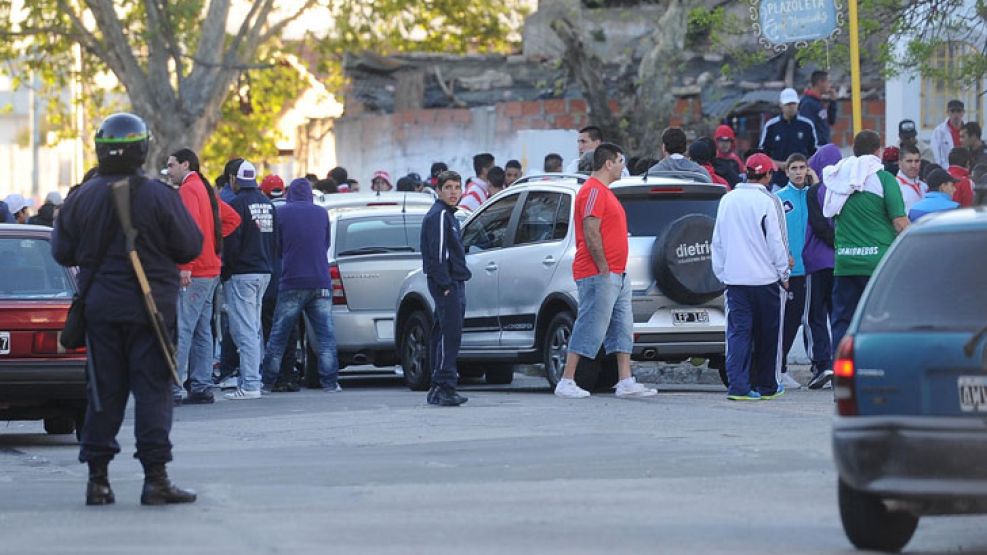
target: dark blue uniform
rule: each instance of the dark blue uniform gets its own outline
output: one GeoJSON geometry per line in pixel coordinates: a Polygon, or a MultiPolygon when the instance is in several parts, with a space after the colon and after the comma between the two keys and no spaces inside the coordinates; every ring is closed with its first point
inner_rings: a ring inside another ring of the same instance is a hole
{"type": "Polygon", "coordinates": [[[838,104],[832,100],[824,100],[818,97],[813,93],[807,90],[801,99],[798,110],[798,114],[806,118],[813,122],[817,136],[817,144],[820,147],[831,142],[831,126],[836,124],[838,104]]]}
{"type": "Polygon", "coordinates": [[[472,277],[466,265],[464,248],[459,223],[455,216],[456,208],[438,199],[423,219],[421,231],[421,250],[423,262],[423,271],[426,275],[429,290],[435,305],[431,341],[432,385],[455,387],[458,377],[456,362],[461,341],[463,321],[465,314],[465,282],[472,277]]]}
{"type": "MultiPolygon", "coordinates": [[[[52,238],[52,253],[56,261],[65,266],[78,266],[80,290],[93,279],[86,301],[86,313],[89,362],[93,368],[102,411],[96,413],[92,401],[88,406],[79,457],[81,461],[110,461],[120,450],[116,437],[123,419],[129,395],[133,393],[136,402],[135,415],[136,456],[145,464],[162,464],[171,461],[170,431],[172,420],[171,376],[148,317],[138,283],[125,249],[124,239],[114,207],[109,184],[129,176],[112,175],[94,177],[68,196],[56,220],[52,238]],[[105,257],[100,267],[96,269],[100,249],[107,237],[111,237],[105,257]]],[[[141,177],[141,183],[131,191],[132,221],[139,233],[136,245],[157,305],[173,338],[175,334],[179,274],[176,264],[190,262],[200,254],[203,238],[198,227],[183,205],[177,192],[161,182],[141,177]]]]}

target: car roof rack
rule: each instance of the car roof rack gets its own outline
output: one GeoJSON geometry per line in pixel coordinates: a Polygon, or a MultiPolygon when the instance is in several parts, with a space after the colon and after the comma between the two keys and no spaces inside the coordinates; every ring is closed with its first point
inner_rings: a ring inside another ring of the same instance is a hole
{"type": "Polygon", "coordinates": [[[709,176],[700,172],[685,170],[662,170],[650,171],[650,170],[641,176],[646,183],[649,177],[660,177],[687,180],[703,184],[711,184],[713,183],[709,176]]]}
{"type": "Polygon", "coordinates": [[[548,172],[544,173],[530,174],[522,177],[515,181],[511,186],[538,181],[557,181],[565,179],[574,179],[581,184],[588,180],[589,176],[585,174],[573,173],[558,173],[548,172]]]}

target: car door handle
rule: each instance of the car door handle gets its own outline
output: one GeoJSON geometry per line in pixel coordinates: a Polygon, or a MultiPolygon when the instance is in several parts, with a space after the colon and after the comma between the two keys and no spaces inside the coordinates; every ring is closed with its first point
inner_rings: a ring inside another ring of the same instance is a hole
{"type": "Polygon", "coordinates": [[[485,268],[485,270],[490,271],[495,271],[499,268],[495,262],[490,262],[485,268]]]}
{"type": "Polygon", "coordinates": [[[542,262],[544,265],[549,266],[556,264],[556,260],[553,256],[549,255],[544,258],[542,262]]]}

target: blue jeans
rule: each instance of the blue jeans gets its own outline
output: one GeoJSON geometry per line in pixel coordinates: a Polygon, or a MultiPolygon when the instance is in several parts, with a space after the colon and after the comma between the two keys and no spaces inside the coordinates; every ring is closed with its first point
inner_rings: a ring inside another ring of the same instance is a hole
{"type": "MultiPolygon", "coordinates": [[[[263,384],[273,386],[278,376],[282,359],[292,332],[302,311],[307,315],[307,336],[311,342],[314,337],[316,344],[314,350],[317,354],[320,379],[323,388],[334,389],[337,384],[339,370],[332,318],[332,298],[330,289],[304,289],[300,290],[279,290],[272,328],[264,358],[263,371],[263,384]]],[[[243,366],[243,358],[241,354],[241,369],[243,366]]]]}
{"type": "Polygon", "coordinates": [[[577,315],[568,347],[568,351],[590,359],[595,359],[601,346],[604,346],[607,354],[620,353],[631,353],[633,346],[633,317],[631,309],[631,288],[630,281],[626,274],[607,273],[595,275],[576,281],[579,299],[577,315]]]}
{"type": "Polygon", "coordinates": [[[228,313],[230,334],[237,348],[240,359],[240,374],[238,382],[240,388],[246,391],[258,391],[261,386],[260,366],[263,347],[261,320],[262,297],[270,278],[270,274],[234,274],[224,285],[224,295],[228,313]]]}
{"type": "MultiPolygon", "coordinates": [[[[209,391],[213,384],[212,376],[213,358],[212,310],[215,289],[218,282],[218,277],[211,278],[192,278],[190,285],[179,292],[178,305],[178,321],[177,368],[180,380],[184,383],[191,376],[190,390],[194,392],[202,392],[209,391]]],[[[179,386],[173,386],[173,395],[178,396],[185,394],[179,386]]]]}

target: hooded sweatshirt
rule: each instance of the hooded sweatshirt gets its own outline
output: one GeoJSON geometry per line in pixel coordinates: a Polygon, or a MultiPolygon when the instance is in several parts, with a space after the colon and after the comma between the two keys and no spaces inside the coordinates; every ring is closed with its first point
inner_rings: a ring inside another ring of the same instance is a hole
{"type": "Polygon", "coordinates": [[[835,264],[833,243],[835,230],[831,218],[827,218],[823,215],[822,208],[826,193],[826,186],[821,177],[825,167],[834,165],[841,160],[842,155],[838,147],[832,144],[825,145],[810,158],[808,165],[820,178],[820,182],[814,185],[809,189],[808,202],[808,216],[809,224],[806,230],[805,245],[802,252],[802,256],[806,274],[811,274],[818,271],[833,268],[835,264]]]}
{"type": "Polygon", "coordinates": [[[255,182],[248,186],[241,183],[240,189],[230,205],[240,217],[242,223],[231,234],[224,239],[222,276],[238,274],[271,274],[276,243],[276,217],[274,208],[269,199],[259,191],[255,182]]]}
{"type": "MultiPolygon", "coordinates": [[[[180,270],[191,271],[192,278],[213,278],[220,275],[221,263],[216,247],[215,221],[207,185],[203,182],[198,173],[193,171],[188,173],[179,187],[179,194],[183,203],[204,237],[203,248],[198,258],[187,264],[179,265],[180,270]]],[[[242,219],[223,199],[216,199],[222,237],[226,237],[240,225],[242,219]]]]}
{"type": "Polygon", "coordinates": [[[330,230],[330,222],[327,211],[321,207],[314,205],[312,187],[308,179],[298,178],[290,183],[286,197],[286,204],[278,209],[277,217],[282,261],[280,288],[286,290],[331,289],[331,282],[327,256],[331,241],[330,230]]]}
{"type": "Polygon", "coordinates": [[[706,183],[713,183],[712,179],[706,169],[681,154],[673,154],[668,157],[660,161],[648,170],[649,173],[657,171],[674,172],[690,172],[699,174],[706,177],[706,183]]]}

